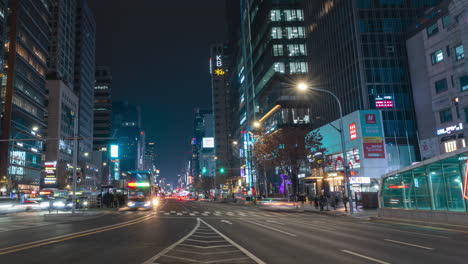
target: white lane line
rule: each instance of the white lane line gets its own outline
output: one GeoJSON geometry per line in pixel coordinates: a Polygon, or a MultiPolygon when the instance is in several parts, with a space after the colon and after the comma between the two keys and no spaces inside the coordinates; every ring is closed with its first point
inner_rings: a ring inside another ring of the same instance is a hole
{"type": "Polygon", "coordinates": [[[221,222],[231,225],[234,224],[229,221],[225,220],[221,220],[221,222]]]}
{"type": "Polygon", "coordinates": [[[239,220],[254,224],[269,229],[285,234],[290,236],[297,237],[297,235],[281,230],[268,226],[251,221],[243,219],[239,219],[239,220]]]}
{"type": "Polygon", "coordinates": [[[192,236],[199,227],[200,226],[200,222],[198,218],[197,217],[197,221],[196,225],[192,231],[178,241],[173,244],[167,248],[157,254],[143,263],[144,264],[152,264],[163,255],[164,255],[180,244],[185,240],[192,236]]]}
{"type": "Polygon", "coordinates": [[[435,237],[440,238],[448,239],[449,237],[437,235],[423,233],[408,231],[400,230],[391,228],[383,227],[380,226],[367,223],[360,223],[368,227],[373,227],[378,229],[391,230],[397,232],[409,233],[414,234],[425,236],[435,237]]]}
{"type": "Polygon", "coordinates": [[[181,213],[177,213],[178,216],[179,214],[179,216],[183,214],[181,213]]]}
{"type": "Polygon", "coordinates": [[[280,225],[285,225],[285,224],[270,220],[266,220],[266,222],[272,223],[280,225]]]}
{"type": "Polygon", "coordinates": [[[430,250],[434,250],[434,248],[427,247],[419,245],[408,243],[400,241],[393,240],[389,239],[383,239],[386,241],[390,242],[404,245],[411,246],[423,249],[430,250]]]}
{"type": "Polygon", "coordinates": [[[195,214],[193,213],[189,213],[190,216],[195,216],[195,214]]]}
{"type": "Polygon", "coordinates": [[[353,252],[346,250],[341,250],[342,252],[356,256],[369,260],[373,261],[377,263],[384,264],[389,264],[391,263],[387,262],[376,259],[366,256],[353,252]]]}
{"type": "Polygon", "coordinates": [[[218,235],[212,236],[207,236],[195,235],[196,234],[192,235],[193,237],[208,238],[219,238],[219,236],[218,235]]]}
{"type": "Polygon", "coordinates": [[[196,239],[189,239],[191,238],[187,239],[187,241],[191,241],[203,243],[215,243],[226,242],[223,240],[219,240],[215,241],[217,240],[209,241],[198,240],[196,239]]]}
{"type": "Polygon", "coordinates": [[[229,245],[224,245],[208,246],[201,246],[186,244],[180,244],[180,246],[184,246],[198,248],[208,249],[213,248],[229,247],[233,247],[235,246],[229,245]]]}
{"type": "Polygon", "coordinates": [[[243,257],[245,258],[239,258],[227,259],[217,260],[205,262],[206,263],[218,263],[225,262],[236,263],[232,261],[234,261],[245,260],[250,258],[246,257],[243,257]]]}
{"type": "Polygon", "coordinates": [[[177,259],[190,262],[191,263],[202,263],[202,262],[191,259],[183,258],[181,257],[177,257],[169,255],[165,255],[162,257],[165,257],[177,259]]]}
{"type": "Polygon", "coordinates": [[[175,214],[177,212],[175,211],[170,211],[171,214],[175,214]]]}
{"type": "Polygon", "coordinates": [[[224,251],[208,253],[202,253],[190,251],[185,250],[173,249],[173,251],[181,252],[186,253],[201,255],[208,255],[225,254],[230,253],[239,252],[238,250],[224,251]]]}
{"type": "Polygon", "coordinates": [[[198,234],[213,235],[213,233],[211,232],[201,232],[197,231],[194,233],[198,234]]]}
{"type": "Polygon", "coordinates": [[[303,225],[312,226],[325,229],[332,230],[336,230],[338,229],[326,226],[314,224],[305,222],[289,221],[287,222],[290,223],[294,223],[303,225]]]}
{"type": "Polygon", "coordinates": [[[170,215],[170,213],[164,213],[164,215],[170,215]]]}
{"type": "Polygon", "coordinates": [[[229,242],[230,243],[235,247],[241,251],[258,264],[267,264],[254,255],[246,249],[241,246],[216,229],[205,221],[201,219],[199,220],[209,227],[219,235],[229,242]]]}

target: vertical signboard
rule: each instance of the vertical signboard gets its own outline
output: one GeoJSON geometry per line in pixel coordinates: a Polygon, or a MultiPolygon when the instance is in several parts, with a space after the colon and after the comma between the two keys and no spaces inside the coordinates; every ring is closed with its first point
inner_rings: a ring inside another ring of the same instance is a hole
{"type": "Polygon", "coordinates": [[[44,177],[42,183],[42,188],[58,188],[57,171],[57,162],[55,161],[53,162],[45,162],[45,168],[44,177]]]}
{"type": "Polygon", "coordinates": [[[363,146],[364,158],[373,159],[385,159],[385,151],[382,125],[381,116],[379,111],[371,111],[363,111],[360,113],[361,117],[362,137],[363,146]]]}

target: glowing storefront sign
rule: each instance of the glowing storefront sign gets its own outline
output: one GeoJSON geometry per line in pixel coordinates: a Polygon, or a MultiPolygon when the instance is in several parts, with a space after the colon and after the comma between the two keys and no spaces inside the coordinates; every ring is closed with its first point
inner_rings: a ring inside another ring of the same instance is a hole
{"type": "Polygon", "coordinates": [[[358,138],[357,131],[357,127],[356,123],[353,123],[349,125],[350,140],[356,140],[358,138]]]}
{"type": "Polygon", "coordinates": [[[57,162],[55,161],[53,162],[46,162],[45,165],[45,175],[43,180],[43,184],[48,186],[57,184],[57,174],[56,176],[57,168],[57,162]]]}
{"type": "Polygon", "coordinates": [[[112,158],[119,158],[119,146],[117,145],[111,145],[110,156],[112,158]]]}
{"type": "Polygon", "coordinates": [[[377,96],[375,99],[375,104],[376,108],[394,108],[394,105],[393,96],[382,96],[384,97],[377,96]]]}
{"type": "Polygon", "coordinates": [[[452,133],[453,132],[460,131],[464,128],[462,123],[458,123],[460,124],[455,125],[440,129],[437,130],[437,134],[438,136],[443,135],[447,135],[452,133]]]}

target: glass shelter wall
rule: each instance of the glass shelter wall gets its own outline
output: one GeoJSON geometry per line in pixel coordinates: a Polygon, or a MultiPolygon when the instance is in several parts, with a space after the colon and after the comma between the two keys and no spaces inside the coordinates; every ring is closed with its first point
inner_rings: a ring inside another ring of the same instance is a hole
{"type": "Polygon", "coordinates": [[[380,196],[382,208],[388,208],[443,211],[467,212],[466,187],[466,178],[468,159],[467,153],[456,155],[399,173],[385,177],[382,182],[382,188],[380,196]]]}

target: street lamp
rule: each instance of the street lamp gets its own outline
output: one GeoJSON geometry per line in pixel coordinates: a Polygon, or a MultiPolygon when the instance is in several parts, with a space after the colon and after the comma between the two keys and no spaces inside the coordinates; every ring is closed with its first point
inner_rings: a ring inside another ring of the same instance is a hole
{"type": "Polygon", "coordinates": [[[253,123],[254,128],[260,128],[261,127],[261,123],[257,121],[253,123]]]}
{"type": "Polygon", "coordinates": [[[339,106],[340,122],[339,120],[340,126],[341,147],[343,155],[343,167],[344,171],[346,188],[350,205],[350,214],[354,214],[353,203],[349,176],[348,171],[348,165],[346,149],[344,132],[343,117],[342,105],[340,100],[333,92],[326,90],[318,88],[314,88],[305,83],[299,83],[296,88],[301,91],[306,91],[308,90],[328,93],[330,95],[335,99],[339,106]]]}

